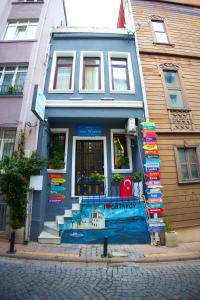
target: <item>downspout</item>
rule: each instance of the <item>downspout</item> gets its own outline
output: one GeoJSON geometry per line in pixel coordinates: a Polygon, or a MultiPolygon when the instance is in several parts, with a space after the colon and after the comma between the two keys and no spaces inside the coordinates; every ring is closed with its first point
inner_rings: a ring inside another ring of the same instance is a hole
{"type": "Polygon", "coordinates": [[[68,24],[67,19],[67,15],[65,1],[68,1],[66,0],[62,0],[63,4],[63,7],[65,19],[65,25],[67,28],[68,24]]]}
{"type": "MultiPolygon", "coordinates": [[[[149,115],[147,102],[147,98],[145,89],[144,78],[142,70],[142,68],[139,51],[139,46],[137,36],[136,30],[135,32],[135,38],[136,54],[138,62],[140,78],[141,80],[141,85],[143,98],[144,108],[145,119],[148,123],[149,119],[149,115]]],[[[134,31],[135,29],[135,27],[133,15],[132,8],[130,0],[126,0],[126,2],[128,6],[129,16],[130,14],[131,26],[134,31]]]]}

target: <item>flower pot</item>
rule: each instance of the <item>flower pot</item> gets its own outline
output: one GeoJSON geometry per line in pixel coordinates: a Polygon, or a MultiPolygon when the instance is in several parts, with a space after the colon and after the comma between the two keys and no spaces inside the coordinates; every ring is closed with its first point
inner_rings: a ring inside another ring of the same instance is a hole
{"type": "Polygon", "coordinates": [[[178,233],[174,231],[169,231],[171,232],[165,232],[165,243],[167,247],[177,247],[178,245],[178,233]]]}

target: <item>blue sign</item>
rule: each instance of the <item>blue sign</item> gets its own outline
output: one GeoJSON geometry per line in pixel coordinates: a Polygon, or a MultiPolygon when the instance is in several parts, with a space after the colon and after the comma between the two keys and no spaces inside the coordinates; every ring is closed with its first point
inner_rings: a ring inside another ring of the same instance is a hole
{"type": "Polygon", "coordinates": [[[102,128],[99,126],[89,126],[91,125],[86,126],[82,125],[84,126],[78,126],[77,129],[77,135],[80,136],[92,137],[95,136],[102,136],[102,128]]]}
{"type": "Polygon", "coordinates": [[[160,168],[156,167],[145,167],[145,172],[159,172],[160,170],[160,168]]]}
{"type": "Polygon", "coordinates": [[[163,196],[163,194],[161,192],[157,193],[148,193],[147,191],[147,195],[148,199],[158,198],[162,198],[163,196]]]}

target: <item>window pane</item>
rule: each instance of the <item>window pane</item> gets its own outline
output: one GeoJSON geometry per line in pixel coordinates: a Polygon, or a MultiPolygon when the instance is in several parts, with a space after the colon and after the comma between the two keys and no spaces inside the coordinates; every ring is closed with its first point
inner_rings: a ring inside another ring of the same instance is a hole
{"type": "Polygon", "coordinates": [[[26,26],[18,26],[16,30],[15,38],[16,40],[20,40],[25,39],[26,26]]]}
{"type": "Polygon", "coordinates": [[[63,67],[59,66],[57,70],[57,75],[56,84],[55,88],[58,89],[62,90],[66,90],[71,88],[70,84],[71,78],[71,66],[67,67],[63,67]]]}
{"type": "Polygon", "coordinates": [[[169,94],[170,102],[171,107],[174,108],[180,108],[184,107],[181,91],[173,90],[168,90],[169,94]]]}
{"type": "Polygon", "coordinates": [[[127,153],[127,149],[126,138],[124,134],[113,134],[113,140],[114,158],[114,168],[117,169],[128,169],[129,167],[129,161],[127,153]]]}
{"type": "Polygon", "coordinates": [[[3,144],[2,158],[6,156],[7,156],[11,157],[12,155],[13,154],[15,141],[16,131],[15,129],[7,129],[5,130],[1,130],[0,133],[0,144],[4,143],[3,144]]]}
{"type": "Polygon", "coordinates": [[[84,58],[84,65],[99,65],[100,63],[100,59],[98,58],[86,58],[88,57],[84,58]]]}
{"type": "Polygon", "coordinates": [[[156,40],[158,43],[168,43],[168,39],[166,33],[159,32],[155,32],[156,40]]]}
{"type": "Polygon", "coordinates": [[[164,71],[164,76],[167,87],[176,88],[174,87],[178,88],[179,87],[178,76],[177,71],[164,71]]]}
{"type": "Polygon", "coordinates": [[[186,154],[184,149],[178,149],[180,163],[182,164],[186,163],[186,154]]]}
{"type": "Polygon", "coordinates": [[[122,66],[126,66],[127,62],[126,59],[112,59],[112,65],[122,66]]]}
{"type": "Polygon", "coordinates": [[[126,68],[114,67],[112,68],[113,72],[113,89],[116,90],[129,90],[127,74],[127,72],[126,68]]]}
{"type": "Polygon", "coordinates": [[[182,176],[183,181],[185,179],[189,179],[189,174],[188,173],[187,166],[185,165],[183,165],[181,166],[182,176]]]}
{"type": "Polygon", "coordinates": [[[165,32],[164,25],[163,21],[152,21],[152,23],[154,31],[165,32]]]}
{"type": "Polygon", "coordinates": [[[196,151],[194,148],[190,148],[192,149],[188,149],[188,152],[190,163],[196,163],[197,162],[196,151]]]}
{"type": "Polygon", "coordinates": [[[14,38],[15,33],[16,29],[16,27],[11,25],[9,25],[6,32],[4,39],[5,40],[13,40],[14,38]]]}
{"type": "Polygon", "coordinates": [[[72,65],[73,61],[73,58],[71,57],[58,57],[57,60],[57,64],[60,65],[72,65]]]}
{"type": "Polygon", "coordinates": [[[84,69],[84,84],[83,88],[87,90],[98,90],[99,88],[99,67],[85,66],[84,69]]]}
{"type": "Polygon", "coordinates": [[[26,39],[34,39],[36,36],[37,24],[31,23],[30,23],[27,29],[26,35],[26,39]]]}
{"type": "Polygon", "coordinates": [[[64,168],[65,150],[65,141],[66,137],[65,133],[51,133],[50,140],[50,148],[49,157],[51,161],[48,163],[54,168],[64,168]]]}
{"type": "Polygon", "coordinates": [[[16,75],[15,83],[13,83],[17,86],[24,86],[24,84],[26,76],[26,72],[18,72],[16,75]]]}
{"type": "Polygon", "coordinates": [[[4,73],[4,78],[2,84],[4,86],[12,86],[12,82],[14,74],[15,73],[6,73],[5,75],[4,73]]]}
{"type": "Polygon", "coordinates": [[[191,165],[191,173],[193,180],[195,178],[199,178],[199,176],[198,169],[196,165],[191,165]]]}

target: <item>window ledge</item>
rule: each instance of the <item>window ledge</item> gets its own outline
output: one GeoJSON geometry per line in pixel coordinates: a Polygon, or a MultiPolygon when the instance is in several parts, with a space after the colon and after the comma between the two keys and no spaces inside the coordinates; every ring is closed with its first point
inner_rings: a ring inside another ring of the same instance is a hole
{"type": "Polygon", "coordinates": [[[66,168],[64,169],[47,169],[47,172],[51,174],[52,173],[66,173],[66,168]]]}
{"type": "Polygon", "coordinates": [[[188,112],[192,110],[186,107],[182,108],[172,108],[168,107],[167,110],[172,111],[184,111],[182,112],[187,111],[188,112]]]}
{"type": "Polygon", "coordinates": [[[111,90],[110,93],[113,94],[135,94],[135,90],[111,90]]]}
{"type": "Polygon", "coordinates": [[[200,179],[195,179],[197,180],[189,180],[185,181],[187,180],[183,181],[179,181],[178,183],[182,185],[183,184],[193,184],[198,183],[199,184],[200,183],[200,179]]]}
{"type": "Polygon", "coordinates": [[[112,169],[112,173],[131,173],[134,171],[131,169],[112,169]]]}
{"type": "Polygon", "coordinates": [[[86,94],[98,94],[105,93],[105,90],[79,90],[79,93],[86,94]]]}
{"type": "Polygon", "coordinates": [[[23,98],[23,94],[0,94],[0,98],[23,98]]]}
{"type": "Polygon", "coordinates": [[[162,45],[171,47],[175,47],[175,44],[169,43],[153,42],[153,45],[162,45]]]}
{"type": "Polygon", "coordinates": [[[37,40],[35,39],[27,39],[23,40],[0,40],[0,43],[14,43],[29,42],[37,42],[37,40]]]}
{"type": "Polygon", "coordinates": [[[24,4],[44,4],[44,1],[40,1],[42,2],[13,2],[11,3],[15,5],[24,4]]]}
{"type": "Polygon", "coordinates": [[[57,94],[55,93],[60,94],[70,94],[74,93],[74,90],[48,90],[48,93],[50,93],[57,94]]]}

